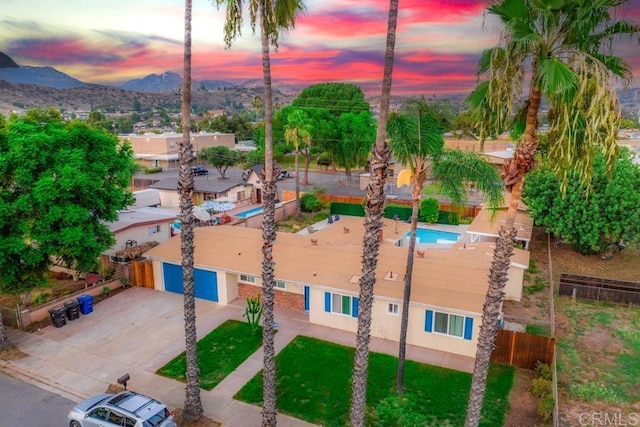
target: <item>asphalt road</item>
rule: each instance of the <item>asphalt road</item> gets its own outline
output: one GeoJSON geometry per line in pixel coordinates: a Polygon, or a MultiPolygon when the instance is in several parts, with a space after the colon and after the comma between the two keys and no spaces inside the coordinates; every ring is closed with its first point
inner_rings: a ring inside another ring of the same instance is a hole
{"type": "Polygon", "coordinates": [[[76,403],[67,399],[6,375],[0,371],[0,427],[48,427],[65,426],[68,412],[76,403]]]}

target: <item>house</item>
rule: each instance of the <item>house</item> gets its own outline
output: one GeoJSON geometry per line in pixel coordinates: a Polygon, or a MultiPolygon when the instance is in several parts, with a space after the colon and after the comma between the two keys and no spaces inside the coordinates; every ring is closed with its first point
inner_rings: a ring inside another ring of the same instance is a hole
{"type": "MultiPolygon", "coordinates": [[[[481,209],[467,229],[466,233],[471,235],[471,242],[481,242],[486,241],[493,242],[497,239],[500,228],[506,224],[507,213],[510,197],[510,193],[506,193],[503,205],[498,209],[494,211],[485,208],[481,209]]],[[[514,226],[517,232],[516,241],[522,245],[525,249],[528,249],[532,234],[533,228],[533,219],[528,213],[526,206],[521,200],[518,205],[514,226]]]]}
{"type": "MultiPolygon", "coordinates": [[[[219,179],[215,176],[211,175],[195,176],[194,179],[193,203],[197,205],[201,204],[208,200],[218,199],[222,197],[226,197],[228,201],[241,204],[244,200],[248,205],[251,199],[252,189],[250,184],[246,183],[243,179],[239,178],[219,179]]],[[[178,177],[169,177],[156,182],[148,187],[159,192],[163,207],[179,208],[178,177]]]]}
{"type": "MultiPolygon", "coordinates": [[[[122,141],[127,141],[131,144],[137,163],[147,168],[160,167],[166,170],[178,168],[179,146],[183,138],[183,134],[170,132],[161,134],[147,133],[143,135],[137,135],[133,134],[119,137],[122,141]]],[[[203,149],[214,146],[226,146],[231,149],[234,149],[235,143],[235,134],[200,132],[191,134],[191,140],[195,155],[203,149]]]]}
{"type": "MultiPolygon", "coordinates": [[[[276,304],[308,313],[310,323],[356,332],[359,307],[359,277],[361,270],[363,218],[341,216],[341,220],[317,230],[312,236],[279,232],[273,249],[276,285],[276,304]]],[[[490,241],[475,244],[455,245],[450,251],[428,250],[415,260],[407,340],[409,344],[445,351],[474,358],[488,283],[487,276],[493,256],[493,245],[490,241]]],[[[225,305],[236,299],[257,295],[261,292],[262,233],[258,229],[224,226],[195,229],[195,295],[225,305]]],[[[381,240],[375,289],[371,332],[372,336],[399,341],[404,276],[407,248],[395,245],[411,225],[385,219],[381,240]],[[395,225],[400,227],[395,234],[395,225]]],[[[152,260],[155,289],[182,293],[182,279],[180,241],[174,238],[146,252],[145,257],[152,260]]],[[[521,295],[523,271],[528,267],[529,253],[518,249],[511,264],[506,291],[507,298],[518,300],[521,295]]]]}
{"type": "Polygon", "coordinates": [[[243,176],[245,179],[246,184],[251,185],[252,189],[251,198],[252,203],[258,204],[262,203],[262,188],[261,175],[263,171],[264,167],[263,165],[256,165],[246,171],[243,176]]]}
{"type": "Polygon", "coordinates": [[[102,254],[110,257],[115,256],[117,252],[132,246],[153,241],[161,243],[171,238],[171,223],[175,221],[178,215],[178,211],[174,210],[154,207],[142,207],[119,211],[117,221],[105,223],[114,235],[116,242],[113,246],[102,254]]]}

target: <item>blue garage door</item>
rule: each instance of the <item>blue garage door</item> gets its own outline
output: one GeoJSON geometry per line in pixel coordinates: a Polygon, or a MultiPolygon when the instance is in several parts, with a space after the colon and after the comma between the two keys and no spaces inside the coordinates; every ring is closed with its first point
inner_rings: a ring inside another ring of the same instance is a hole
{"type": "MultiPolygon", "coordinates": [[[[217,276],[216,272],[208,271],[199,269],[195,269],[194,273],[195,285],[195,297],[218,302],[217,276]]],[[[183,293],[182,278],[182,267],[178,265],[163,263],[163,270],[165,290],[181,294],[183,293]]]]}

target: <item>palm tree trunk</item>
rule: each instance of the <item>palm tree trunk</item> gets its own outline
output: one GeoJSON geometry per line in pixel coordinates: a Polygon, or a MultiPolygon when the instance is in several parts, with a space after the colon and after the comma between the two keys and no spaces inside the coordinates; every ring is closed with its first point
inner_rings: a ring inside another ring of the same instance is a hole
{"type": "Polygon", "coordinates": [[[406,270],[405,275],[401,322],[397,374],[397,393],[403,394],[404,371],[404,367],[406,356],[406,340],[408,324],[410,298],[412,282],[412,274],[414,261],[416,238],[416,233],[419,211],[419,207],[423,184],[416,182],[413,189],[412,217],[411,218],[411,231],[408,249],[406,270]]]}
{"type": "Polygon", "coordinates": [[[513,252],[513,244],[516,233],[514,226],[501,226],[490,271],[490,283],[486,298],[478,342],[475,364],[470,393],[465,427],[478,427],[486,387],[486,383],[494,340],[498,326],[498,321],[504,297],[504,288],[508,280],[508,272],[511,256],[513,252]]]}
{"type": "Polygon", "coordinates": [[[302,183],[304,185],[309,185],[308,176],[309,172],[309,168],[311,160],[311,151],[309,147],[307,147],[305,151],[305,168],[304,177],[302,183]]]}
{"type": "Polygon", "coordinates": [[[178,188],[180,199],[181,216],[183,221],[181,237],[181,243],[183,278],[185,333],[186,357],[187,366],[186,379],[186,392],[183,415],[185,420],[196,420],[201,417],[203,410],[200,396],[197,348],[196,321],[194,289],[194,231],[193,202],[194,176],[191,167],[193,160],[193,149],[190,136],[191,88],[191,34],[192,0],[185,0],[185,30],[184,53],[184,76],[182,92],[182,116],[183,138],[179,146],[180,166],[179,171],[178,188]]]}
{"type": "Polygon", "coordinates": [[[299,150],[296,145],[295,156],[295,182],[296,184],[295,188],[296,196],[296,220],[299,221],[301,220],[301,211],[300,190],[299,167],[299,150]]]}
{"type": "Polygon", "coordinates": [[[8,338],[7,334],[6,329],[3,323],[3,319],[1,311],[0,312],[0,350],[2,350],[9,347],[11,344],[8,338]]]}
{"type": "Polygon", "coordinates": [[[262,426],[276,426],[276,376],[274,334],[274,314],[273,310],[275,297],[274,276],[273,246],[276,238],[275,225],[275,201],[277,190],[274,178],[274,171],[272,129],[273,103],[272,96],[269,43],[265,19],[265,1],[260,1],[259,11],[260,15],[263,73],[264,81],[264,92],[265,158],[263,184],[263,250],[262,270],[263,288],[262,300],[263,304],[263,396],[262,426]]]}
{"type": "Polygon", "coordinates": [[[389,16],[386,45],[384,70],[380,106],[379,120],[375,145],[372,149],[372,154],[370,164],[370,183],[367,189],[364,224],[365,228],[363,239],[362,274],[360,282],[358,327],[356,339],[352,388],[352,400],[350,416],[350,423],[352,427],[364,427],[366,399],[366,391],[368,372],[369,348],[374,285],[378,257],[379,243],[378,235],[382,227],[382,219],[386,202],[385,188],[388,164],[391,156],[391,151],[386,141],[386,129],[391,89],[398,9],[398,0],[390,0],[389,16]]]}

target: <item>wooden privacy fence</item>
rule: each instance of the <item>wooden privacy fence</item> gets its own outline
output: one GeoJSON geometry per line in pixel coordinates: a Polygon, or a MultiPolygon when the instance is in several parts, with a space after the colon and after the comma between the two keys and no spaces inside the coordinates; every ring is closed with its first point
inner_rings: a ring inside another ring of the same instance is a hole
{"type": "Polygon", "coordinates": [[[511,365],[533,370],[538,361],[551,365],[553,361],[553,357],[555,349],[555,339],[551,338],[507,330],[499,329],[494,342],[494,349],[491,356],[491,360],[495,362],[511,365]]]}
{"type": "Polygon", "coordinates": [[[153,289],[155,288],[154,283],[153,270],[153,266],[151,261],[147,260],[137,260],[131,262],[132,274],[132,285],[141,287],[145,287],[153,289]]]}
{"type": "Polygon", "coordinates": [[[640,305],[640,283],[584,276],[562,273],[559,285],[559,295],[564,295],[582,299],[611,302],[621,304],[628,304],[640,305]]]}

